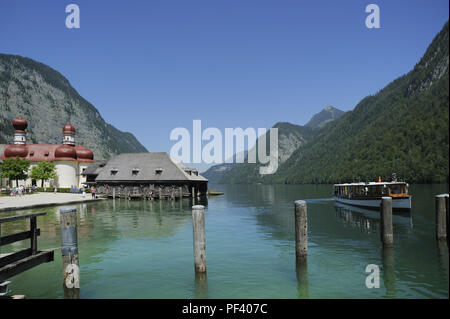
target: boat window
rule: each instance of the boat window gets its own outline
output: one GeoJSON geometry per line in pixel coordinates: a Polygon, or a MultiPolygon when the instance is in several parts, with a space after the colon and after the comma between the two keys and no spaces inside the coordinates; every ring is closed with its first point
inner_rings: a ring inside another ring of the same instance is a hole
{"type": "Polygon", "coordinates": [[[390,193],[393,194],[401,194],[403,193],[403,189],[402,185],[391,185],[390,188],[390,193]]]}

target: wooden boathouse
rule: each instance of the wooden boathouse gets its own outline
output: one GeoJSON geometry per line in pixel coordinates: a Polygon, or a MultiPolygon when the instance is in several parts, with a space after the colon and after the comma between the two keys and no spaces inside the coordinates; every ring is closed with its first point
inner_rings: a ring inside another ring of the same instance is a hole
{"type": "Polygon", "coordinates": [[[106,162],[92,167],[92,173],[89,169],[85,173],[91,182],[95,175],[95,185],[97,193],[116,198],[139,198],[150,199],[169,198],[173,199],[183,197],[196,197],[207,193],[207,179],[200,175],[196,169],[186,167],[186,166],[173,160],[167,153],[161,152],[156,152],[152,153],[125,153],[116,156],[106,162]]]}

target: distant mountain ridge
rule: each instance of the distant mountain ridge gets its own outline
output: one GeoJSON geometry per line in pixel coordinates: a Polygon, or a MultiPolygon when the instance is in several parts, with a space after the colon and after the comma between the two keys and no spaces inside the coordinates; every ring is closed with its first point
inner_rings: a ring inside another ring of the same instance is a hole
{"type": "MultiPolygon", "coordinates": [[[[317,130],[325,124],[325,122],[329,122],[340,116],[344,112],[330,106],[326,106],[321,112],[315,115],[315,120],[313,124],[308,127],[289,123],[290,122],[278,122],[272,127],[278,129],[278,151],[279,165],[288,160],[295,150],[309,142],[317,132],[317,130]],[[322,116],[316,117],[319,114],[322,116]]],[[[260,164],[249,164],[246,157],[245,163],[226,163],[213,166],[201,174],[210,180],[209,181],[213,183],[224,182],[232,182],[244,179],[248,182],[256,182],[259,177],[259,170],[260,164]],[[223,175],[227,175],[227,179],[222,179],[223,175]]],[[[270,137],[268,135],[265,140],[268,142],[270,137]]],[[[267,145],[267,151],[270,149],[267,145]]]]}
{"type": "Polygon", "coordinates": [[[306,127],[317,128],[321,128],[327,123],[339,118],[341,116],[345,113],[345,112],[333,107],[334,106],[327,106],[319,113],[315,114],[307,124],[305,124],[306,127]]]}
{"type": "Polygon", "coordinates": [[[96,108],[82,97],[77,92],[63,75],[46,65],[24,57],[14,55],[0,54],[0,143],[12,143],[13,129],[10,121],[19,115],[24,117],[28,122],[27,138],[29,143],[48,143],[52,144],[61,143],[62,137],[62,128],[69,120],[76,128],[76,142],[91,149],[94,153],[95,159],[106,159],[116,154],[130,152],[149,152],[131,133],[120,131],[110,124],[106,123],[96,108]]]}

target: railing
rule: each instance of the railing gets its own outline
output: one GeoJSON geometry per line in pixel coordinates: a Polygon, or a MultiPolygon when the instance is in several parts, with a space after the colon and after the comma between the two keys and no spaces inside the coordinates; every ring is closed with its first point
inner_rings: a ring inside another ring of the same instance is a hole
{"type": "Polygon", "coordinates": [[[38,251],[37,246],[37,238],[40,234],[40,230],[37,226],[37,217],[45,215],[45,211],[40,213],[37,213],[0,218],[0,247],[16,242],[28,239],[30,239],[30,247],[13,253],[7,254],[0,258],[0,282],[18,274],[42,263],[45,262],[53,261],[53,250],[38,251]],[[3,223],[15,221],[23,219],[30,219],[30,230],[12,234],[5,236],[1,236],[1,227],[3,223]]]}

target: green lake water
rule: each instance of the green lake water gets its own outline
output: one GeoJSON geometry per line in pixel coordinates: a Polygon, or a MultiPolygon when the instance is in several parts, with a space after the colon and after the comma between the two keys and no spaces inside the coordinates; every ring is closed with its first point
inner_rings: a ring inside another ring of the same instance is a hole
{"type": "MultiPolygon", "coordinates": [[[[78,235],[81,277],[80,298],[448,298],[449,270],[448,246],[438,244],[435,239],[435,219],[434,198],[435,194],[448,193],[448,185],[411,185],[412,207],[411,213],[394,213],[394,249],[383,251],[379,234],[379,212],[336,206],[331,197],[332,185],[209,185],[226,194],[195,202],[206,205],[206,244],[207,278],[196,278],[193,265],[192,199],[170,201],[143,201],[111,200],[75,205],[78,210],[78,235]],[[296,266],[295,253],[294,200],[306,199],[308,206],[308,253],[307,266],[296,266]],[[380,288],[368,289],[365,284],[368,275],[365,271],[368,263],[380,266],[380,288]]],[[[56,249],[54,262],[46,263],[10,279],[11,294],[24,294],[29,298],[63,298],[61,250],[56,249]]],[[[41,235],[38,240],[39,249],[60,247],[59,206],[31,211],[47,211],[47,216],[37,217],[41,235]]],[[[29,221],[17,221],[2,225],[2,236],[27,229],[29,221]]],[[[0,253],[7,253],[28,246],[28,240],[0,248],[0,253]]],[[[31,212],[25,210],[16,212],[0,213],[1,217],[31,212]]]]}

